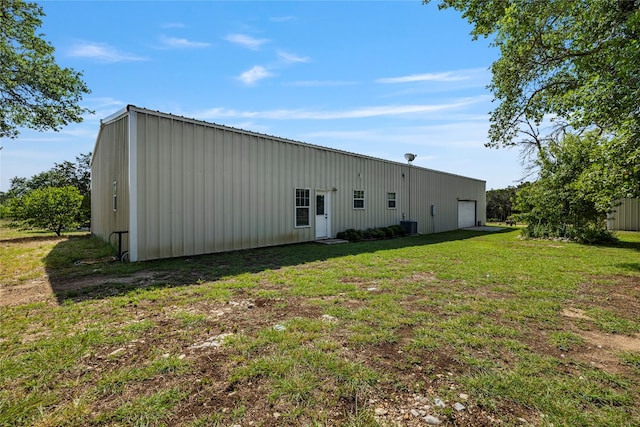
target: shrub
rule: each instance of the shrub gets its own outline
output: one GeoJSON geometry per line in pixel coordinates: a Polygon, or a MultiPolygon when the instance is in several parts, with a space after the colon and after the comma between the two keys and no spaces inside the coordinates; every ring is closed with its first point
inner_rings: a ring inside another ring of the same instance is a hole
{"type": "Polygon", "coordinates": [[[351,241],[359,241],[363,239],[363,235],[362,231],[354,229],[346,229],[344,233],[345,239],[351,241]]]}
{"type": "Polygon", "coordinates": [[[397,224],[389,227],[388,228],[392,230],[394,236],[402,236],[406,234],[406,231],[401,225],[397,224]]]}
{"type": "Polygon", "coordinates": [[[393,237],[393,231],[388,227],[382,227],[381,229],[384,234],[384,236],[388,238],[393,237]]]}
{"type": "Polygon", "coordinates": [[[616,242],[617,239],[614,233],[601,227],[597,226],[589,225],[578,227],[566,224],[550,224],[538,223],[536,224],[530,224],[526,227],[522,229],[521,233],[524,238],[553,238],[565,239],[587,244],[607,244],[616,242]]]}
{"type": "Polygon", "coordinates": [[[381,239],[385,237],[385,235],[384,231],[380,228],[376,228],[372,230],[371,229],[372,238],[379,239],[381,239]]]}
{"type": "Polygon", "coordinates": [[[351,241],[359,241],[365,239],[367,240],[372,239],[379,239],[390,238],[396,236],[401,236],[406,235],[406,230],[401,225],[398,224],[386,227],[369,228],[363,231],[351,228],[337,233],[336,238],[351,241]]]}

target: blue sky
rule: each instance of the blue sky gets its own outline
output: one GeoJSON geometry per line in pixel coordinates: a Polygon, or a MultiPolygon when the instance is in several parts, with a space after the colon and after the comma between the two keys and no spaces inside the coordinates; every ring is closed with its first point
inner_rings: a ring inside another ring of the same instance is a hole
{"type": "Polygon", "coordinates": [[[92,93],[84,97],[83,105],[95,111],[80,124],[69,125],[59,132],[37,133],[24,129],[17,140],[0,139],[0,190],[7,191],[12,176],[29,177],[93,149],[100,121],[128,104],[403,163],[406,152],[418,154],[414,165],[487,180],[487,189],[516,185],[523,175],[517,150],[485,149],[492,97],[486,86],[490,80],[489,67],[499,53],[484,39],[472,41],[469,25],[454,11],[439,11],[435,4],[422,5],[420,0],[388,1],[311,1],[83,2],[42,1],[45,14],[42,32],[55,47],[58,64],[81,71],[92,93]]]}

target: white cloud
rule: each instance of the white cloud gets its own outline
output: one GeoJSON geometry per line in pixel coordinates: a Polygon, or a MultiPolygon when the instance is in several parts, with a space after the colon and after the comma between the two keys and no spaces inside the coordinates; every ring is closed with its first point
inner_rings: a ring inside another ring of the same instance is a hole
{"type": "Polygon", "coordinates": [[[185,26],[186,25],[180,22],[168,22],[163,24],[162,23],[161,27],[166,29],[177,28],[184,28],[185,26]]]}
{"type": "MultiPolygon", "coordinates": [[[[346,110],[327,111],[298,109],[294,110],[285,109],[277,110],[255,111],[239,111],[231,109],[220,108],[216,108],[196,113],[194,117],[202,119],[224,118],[267,119],[300,120],[321,120],[342,119],[365,118],[387,116],[396,116],[431,113],[463,107],[478,101],[470,97],[453,102],[441,104],[430,104],[390,105],[365,107],[346,110]]],[[[255,67],[247,73],[248,73],[259,67],[255,67]]]]}
{"type": "Polygon", "coordinates": [[[269,41],[268,39],[257,39],[247,35],[241,34],[230,34],[225,37],[225,41],[226,40],[233,43],[238,44],[246,48],[253,50],[258,50],[261,46],[269,41]]]}
{"type": "Polygon", "coordinates": [[[111,63],[123,62],[146,61],[147,58],[137,55],[120,51],[117,49],[107,44],[94,42],[78,42],[72,47],[68,53],[69,56],[93,59],[100,62],[111,63]]]}
{"type": "Polygon", "coordinates": [[[262,66],[254,66],[254,67],[246,71],[239,76],[238,77],[239,80],[248,85],[253,85],[258,81],[271,76],[274,75],[262,66]]]}
{"type": "Polygon", "coordinates": [[[291,82],[286,84],[287,86],[304,87],[324,87],[345,86],[358,84],[358,82],[350,81],[334,81],[326,80],[328,81],[314,80],[308,81],[299,81],[291,82]]]}
{"type": "Polygon", "coordinates": [[[85,100],[94,108],[114,107],[122,107],[126,104],[124,102],[111,97],[89,97],[85,100]]]}
{"type": "Polygon", "coordinates": [[[210,43],[205,42],[193,41],[189,40],[185,38],[167,37],[161,37],[161,41],[165,47],[174,48],[205,48],[210,46],[210,43]]]}
{"type": "Polygon", "coordinates": [[[305,57],[297,56],[297,55],[282,51],[278,51],[277,53],[279,58],[284,62],[287,63],[306,63],[310,61],[309,57],[305,57]]]}
{"type": "Polygon", "coordinates": [[[467,70],[452,71],[437,73],[432,73],[414,74],[405,76],[384,78],[377,79],[375,82],[385,84],[405,83],[431,81],[440,82],[454,82],[468,80],[476,78],[479,74],[488,72],[484,69],[469,69],[467,70]]]}
{"type": "Polygon", "coordinates": [[[379,130],[373,130],[369,129],[367,130],[353,130],[341,131],[343,130],[336,131],[326,130],[314,132],[302,133],[302,139],[305,140],[319,139],[336,140],[345,140],[349,141],[354,140],[368,140],[381,138],[379,130]]]}
{"type": "Polygon", "coordinates": [[[270,21],[277,22],[286,22],[291,21],[297,19],[293,16],[281,16],[279,17],[272,17],[271,16],[270,21]]]}
{"type": "Polygon", "coordinates": [[[451,123],[423,126],[414,126],[383,128],[368,128],[364,130],[325,130],[300,134],[301,140],[310,141],[322,144],[330,141],[333,145],[340,141],[351,143],[355,141],[365,141],[369,144],[380,144],[406,147],[406,149],[427,153],[434,148],[483,148],[487,133],[488,125],[487,121],[481,122],[473,121],[457,121],[451,123]]]}
{"type": "Polygon", "coordinates": [[[89,114],[84,116],[85,122],[96,122],[109,116],[126,106],[125,102],[109,97],[88,97],[84,99],[83,105],[95,112],[95,114],[89,114]]]}

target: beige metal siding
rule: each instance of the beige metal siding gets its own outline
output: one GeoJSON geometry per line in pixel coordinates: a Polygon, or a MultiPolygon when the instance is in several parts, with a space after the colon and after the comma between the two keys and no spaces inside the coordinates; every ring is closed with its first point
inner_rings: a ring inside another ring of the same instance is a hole
{"type": "Polygon", "coordinates": [[[640,231],[640,199],[633,199],[629,198],[622,201],[620,205],[613,208],[613,212],[607,217],[607,226],[609,230],[615,230],[640,231]]]}
{"type": "MultiPolygon", "coordinates": [[[[128,124],[126,117],[103,126],[94,155],[94,185],[103,187],[118,178],[121,190],[127,188],[128,144],[131,150],[132,196],[136,197],[135,206],[130,212],[136,219],[132,230],[137,230],[131,244],[135,261],[218,252],[315,240],[315,191],[327,191],[330,201],[331,235],[348,228],[362,229],[397,224],[404,219],[417,221],[419,234],[457,229],[457,200],[476,200],[478,220],[485,222],[485,182],[477,180],[403,164],[385,161],[207,123],[130,107],[128,124]],[[310,189],[310,227],[295,228],[295,188],[310,189]],[[365,209],[353,209],[353,190],[365,190],[365,209]],[[396,193],[396,209],[387,209],[388,192],[396,193]],[[435,216],[431,215],[431,205],[436,205],[435,216]],[[135,133],[128,142],[128,131],[135,133]]],[[[110,214],[109,206],[111,194],[109,187],[97,196],[93,210],[100,237],[118,229],[127,229],[126,212],[121,216],[110,214]]]]}
{"type": "Polygon", "coordinates": [[[294,228],[294,188],[312,188],[310,149],[224,128],[209,126],[137,112],[138,144],[138,260],[191,255],[313,240],[312,228],[294,228]]]}
{"type": "MultiPolygon", "coordinates": [[[[92,191],[91,210],[91,232],[104,240],[108,240],[111,233],[115,231],[127,231],[129,223],[129,205],[128,150],[128,117],[126,115],[117,120],[102,126],[97,139],[91,166],[92,191]],[[117,211],[113,210],[113,181],[117,181],[117,211]]],[[[123,235],[123,251],[128,250],[129,244],[128,235],[123,235]]],[[[117,239],[114,235],[110,241],[117,246],[117,239]]]]}
{"type": "MultiPolygon", "coordinates": [[[[418,232],[424,234],[458,229],[458,200],[476,201],[476,217],[482,224],[486,223],[485,200],[485,182],[441,172],[411,167],[411,190],[410,194],[411,214],[411,219],[418,222],[418,232]],[[432,215],[431,206],[435,206],[435,215],[432,215]]],[[[409,179],[408,171],[405,178],[409,179]]]]}

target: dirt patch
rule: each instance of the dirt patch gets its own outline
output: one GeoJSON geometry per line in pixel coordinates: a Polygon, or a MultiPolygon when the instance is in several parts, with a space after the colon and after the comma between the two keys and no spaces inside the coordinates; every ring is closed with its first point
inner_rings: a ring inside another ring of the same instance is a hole
{"type": "Polygon", "coordinates": [[[634,321],[638,319],[638,313],[640,313],[640,276],[614,275],[616,276],[599,276],[594,278],[590,281],[581,284],[577,293],[577,297],[573,305],[585,305],[597,307],[617,312],[617,314],[634,321]]]}
{"type": "Polygon", "coordinates": [[[9,306],[26,304],[40,302],[53,302],[55,297],[48,280],[37,279],[21,284],[8,286],[6,285],[0,285],[0,306],[9,306]]]}
{"type": "Polygon", "coordinates": [[[593,320],[593,319],[585,314],[584,310],[568,307],[570,308],[565,308],[561,311],[561,315],[565,317],[574,319],[593,320]]]}
{"type": "Polygon", "coordinates": [[[584,340],[584,344],[567,351],[560,352],[562,357],[570,357],[612,374],[629,373],[630,367],[621,362],[620,353],[627,352],[640,352],[640,334],[630,335],[605,333],[598,330],[594,319],[586,313],[591,308],[615,312],[617,316],[637,323],[640,310],[640,277],[618,275],[593,277],[590,281],[581,283],[576,293],[576,297],[569,301],[567,306],[561,310],[560,314],[565,320],[564,330],[569,331],[579,336],[584,340]]]}
{"type": "Polygon", "coordinates": [[[567,357],[571,357],[576,360],[586,363],[593,367],[604,371],[611,374],[620,374],[629,373],[631,368],[623,363],[620,357],[620,353],[625,352],[640,352],[640,336],[630,336],[610,334],[606,334],[595,331],[576,331],[574,332],[585,340],[584,345],[566,352],[567,357]]]}
{"type": "Polygon", "coordinates": [[[615,334],[606,334],[594,331],[580,331],[579,334],[584,339],[598,348],[607,349],[614,351],[631,352],[640,352],[640,335],[636,334],[637,335],[630,336],[615,334]]]}

